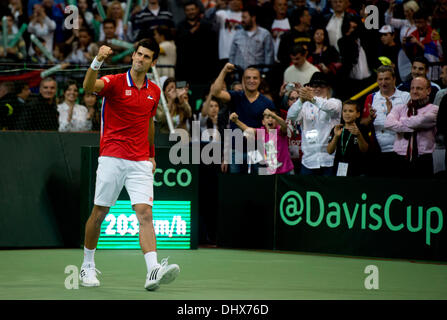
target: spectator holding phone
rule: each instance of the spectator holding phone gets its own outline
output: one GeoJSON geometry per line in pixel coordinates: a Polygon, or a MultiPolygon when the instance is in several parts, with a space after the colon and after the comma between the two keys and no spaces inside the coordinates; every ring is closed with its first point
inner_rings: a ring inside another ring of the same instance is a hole
{"type": "Polygon", "coordinates": [[[303,153],[301,171],[301,175],[323,175],[327,176],[332,175],[333,171],[334,156],[328,154],[327,149],[328,140],[331,129],[339,122],[342,105],[341,101],[330,96],[330,88],[325,76],[321,72],[317,72],[312,77],[310,82],[303,88],[299,89],[299,98],[290,108],[286,119],[299,122],[302,132],[302,149],[303,153]]]}
{"type": "MultiPolygon", "coordinates": [[[[190,133],[190,121],[192,114],[192,109],[188,102],[188,95],[189,85],[184,81],[176,82],[175,78],[167,78],[163,84],[163,92],[166,98],[168,107],[174,128],[178,128],[186,130],[190,133]]],[[[169,133],[169,129],[165,113],[163,108],[160,105],[157,109],[156,119],[160,126],[160,132],[165,133],[169,133]]]]}

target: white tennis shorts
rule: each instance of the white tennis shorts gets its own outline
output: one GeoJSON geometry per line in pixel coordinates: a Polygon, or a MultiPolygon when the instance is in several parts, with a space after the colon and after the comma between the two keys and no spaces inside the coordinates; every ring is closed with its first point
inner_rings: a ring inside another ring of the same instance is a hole
{"type": "Polygon", "coordinates": [[[96,183],[94,204],[99,206],[110,207],[114,206],[123,187],[125,187],[130,197],[131,205],[138,204],[144,204],[153,205],[153,172],[152,174],[153,164],[149,161],[132,161],[124,159],[112,157],[102,156],[98,158],[98,167],[96,173],[96,183]]]}

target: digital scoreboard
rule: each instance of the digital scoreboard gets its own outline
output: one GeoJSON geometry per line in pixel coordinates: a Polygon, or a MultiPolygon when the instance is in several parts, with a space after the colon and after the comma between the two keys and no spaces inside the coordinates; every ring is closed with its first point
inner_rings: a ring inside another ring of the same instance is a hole
{"type": "MultiPolygon", "coordinates": [[[[153,208],[153,221],[157,242],[157,249],[190,249],[191,237],[191,205],[190,201],[154,201],[153,208]]],[[[111,207],[109,212],[102,224],[97,249],[140,249],[139,238],[139,223],[135,212],[133,211],[129,200],[118,200],[115,206],[111,207]]]]}

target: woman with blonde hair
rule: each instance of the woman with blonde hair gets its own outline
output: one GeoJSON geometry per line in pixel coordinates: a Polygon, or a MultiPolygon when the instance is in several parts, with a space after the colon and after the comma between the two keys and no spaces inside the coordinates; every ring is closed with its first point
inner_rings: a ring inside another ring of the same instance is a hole
{"type": "MultiPolygon", "coordinates": [[[[385,23],[392,26],[397,29],[400,29],[400,42],[404,45],[407,38],[417,29],[413,17],[414,13],[419,10],[419,6],[417,2],[413,0],[411,0],[403,4],[405,19],[398,19],[393,17],[393,13],[395,5],[395,0],[391,0],[389,8],[385,14],[385,23]]],[[[401,49],[398,55],[398,70],[402,81],[408,80],[411,76],[411,62],[403,49],[401,49]]]]}
{"type": "MultiPolygon", "coordinates": [[[[107,17],[108,19],[112,19],[115,21],[116,27],[116,33],[115,31],[116,37],[120,40],[125,40],[125,32],[123,23],[124,11],[122,7],[120,2],[116,0],[115,0],[110,3],[109,4],[107,8],[107,17]]],[[[101,23],[100,34],[100,41],[104,41],[105,39],[105,34],[103,29],[103,25],[101,23]]]]}

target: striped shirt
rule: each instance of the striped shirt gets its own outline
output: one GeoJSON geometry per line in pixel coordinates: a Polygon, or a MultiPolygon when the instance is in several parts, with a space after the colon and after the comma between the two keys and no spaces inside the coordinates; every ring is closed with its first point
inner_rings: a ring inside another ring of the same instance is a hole
{"type": "Polygon", "coordinates": [[[146,8],[132,16],[130,19],[130,27],[127,35],[131,41],[137,41],[148,36],[148,32],[152,32],[155,27],[162,25],[172,28],[174,25],[172,13],[166,10],[159,10],[157,15],[150,10],[146,6],[146,8]]]}

